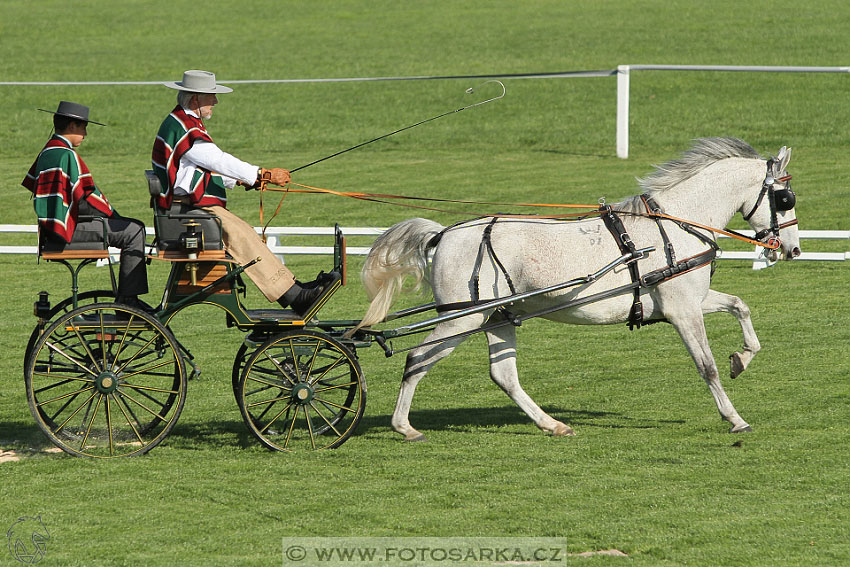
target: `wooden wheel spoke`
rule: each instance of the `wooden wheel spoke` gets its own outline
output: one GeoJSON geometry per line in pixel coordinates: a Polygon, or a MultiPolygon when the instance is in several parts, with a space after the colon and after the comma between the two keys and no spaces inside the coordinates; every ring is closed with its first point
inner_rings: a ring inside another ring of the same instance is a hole
{"type": "Polygon", "coordinates": [[[313,399],[327,406],[330,406],[337,409],[349,412],[354,412],[355,409],[348,407],[323,399],[317,397],[313,399]]]}
{"type": "Polygon", "coordinates": [[[315,389],[315,393],[317,394],[321,392],[325,392],[337,389],[347,388],[358,385],[356,381],[352,381],[344,384],[332,385],[328,385],[325,387],[315,389]]]}
{"type": "Polygon", "coordinates": [[[330,364],[319,376],[310,382],[312,384],[318,383],[320,381],[332,370],[339,365],[343,361],[347,360],[344,355],[340,355],[337,359],[330,364]]]}
{"type": "Polygon", "coordinates": [[[317,406],[316,408],[315,400],[313,400],[310,405],[311,405],[316,413],[325,423],[329,428],[333,430],[337,437],[340,437],[342,434],[336,429],[335,425],[324,416],[321,412],[317,406]]]}
{"type": "Polygon", "coordinates": [[[45,344],[48,348],[52,350],[68,360],[70,362],[92,376],[96,376],[95,372],[94,372],[88,368],[79,361],[73,358],[67,354],[61,349],[54,344],[48,341],[45,344]]]}
{"type": "Polygon", "coordinates": [[[62,424],[55,428],[55,432],[58,432],[64,428],[68,423],[72,419],[85,407],[91,402],[97,394],[96,390],[93,388],[91,388],[92,392],[91,396],[86,400],[75,410],[65,420],[62,424]]]}
{"type": "Polygon", "coordinates": [[[294,429],[295,423],[296,422],[299,410],[299,406],[295,405],[295,411],[290,423],[289,428],[286,439],[284,444],[284,448],[288,448],[291,440],[294,429]]]}
{"type": "MultiPolygon", "coordinates": [[[[121,396],[132,402],[141,408],[146,411],[152,416],[161,420],[165,421],[166,418],[155,411],[149,408],[145,405],[129,395],[124,391],[121,392],[121,396]]],[[[160,403],[161,407],[165,408],[165,405],[160,403]]],[[[155,401],[160,402],[157,400],[153,400],[155,401]]]]}
{"type": "Polygon", "coordinates": [[[142,425],[137,418],[123,400],[120,396],[115,396],[115,403],[119,408],[128,424],[132,430],[135,436],[143,446],[145,443],[134,422],[140,426],[142,425]]]}
{"type": "Polygon", "coordinates": [[[90,419],[88,419],[88,424],[85,435],[84,435],[80,445],[80,449],[81,451],[85,448],[87,440],[88,440],[102,400],[104,396],[102,394],[99,395],[93,412],[90,419]]]}
{"type": "Polygon", "coordinates": [[[34,393],[39,394],[54,388],[63,386],[76,381],[91,384],[93,383],[93,379],[87,378],[60,375],[52,373],[33,372],[32,375],[48,378],[58,378],[61,380],[34,390],[34,393]]]}

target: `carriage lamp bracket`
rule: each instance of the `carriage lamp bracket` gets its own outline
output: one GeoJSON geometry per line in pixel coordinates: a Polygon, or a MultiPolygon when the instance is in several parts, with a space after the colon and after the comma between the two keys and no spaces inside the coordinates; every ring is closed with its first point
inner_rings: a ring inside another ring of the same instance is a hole
{"type": "Polygon", "coordinates": [[[46,291],[42,291],[38,293],[38,300],[34,304],[33,309],[33,313],[41,322],[48,318],[51,307],[49,299],[49,293],[46,291]]]}

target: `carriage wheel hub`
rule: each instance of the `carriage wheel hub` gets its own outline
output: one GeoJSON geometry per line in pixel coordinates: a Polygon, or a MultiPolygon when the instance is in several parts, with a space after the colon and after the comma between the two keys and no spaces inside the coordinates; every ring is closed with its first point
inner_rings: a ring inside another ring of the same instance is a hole
{"type": "Polygon", "coordinates": [[[292,390],[292,398],[295,403],[302,405],[306,405],[313,399],[314,391],[312,387],[305,383],[299,383],[294,386],[292,390]]]}
{"type": "Polygon", "coordinates": [[[96,377],[95,383],[98,391],[107,394],[116,390],[118,386],[118,376],[114,373],[110,371],[103,371],[96,377]]]}

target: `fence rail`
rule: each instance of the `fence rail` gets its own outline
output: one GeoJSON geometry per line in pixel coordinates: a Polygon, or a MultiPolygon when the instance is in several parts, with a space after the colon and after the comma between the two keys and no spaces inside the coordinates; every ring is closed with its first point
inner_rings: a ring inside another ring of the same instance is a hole
{"type": "MultiPolygon", "coordinates": [[[[289,236],[334,236],[334,227],[270,227],[266,229],[267,243],[271,250],[282,257],[288,254],[295,255],[326,255],[333,254],[333,246],[289,246],[280,244],[280,237],[289,236]]],[[[760,269],[770,265],[761,252],[761,248],[757,247],[752,251],[722,251],[718,259],[752,261],[755,269],[760,269]]],[[[850,230],[800,230],[799,235],[801,240],[850,240],[850,230]]],[[[841,261],[850,260],[850,251],[840,252],[804,252],[794,261],[841,261]]],[[[371,227],[341,227],[342,232],[348,237],[376,237],[384,232],[387,228],[371,227]]],[[[9,234],[32,234],[34,241],[37,230],[36,225],[22,225],[2,224],[0,228],[0,235],[9,234]]],[[[0,254],[37,254],[37,245],[0,245],[0,254]]],[[[346,254],[360,256],[368,254],[371,246],[348,246],[346,254]]],[[[154,234],[153,228],[149,227],[145,231],[151,238],[154,234]]],[[[742,234],[753,237],[755,232],[744,230],[742,234]]],[[[254,227],[258,234],[262,231],[259,227],[254,227]]],[[[117,249],[111,249],[113,254],[117,255],[117,249]]],[[[730,238],[721,234],[719,238],[730,238]]]]}
{"type": "MultiPolygon", "coordinates": [[[[653,64],[623,64],[614,69],[561,71],[556,72],[461,75],[354,77],[285,79],[268,79],[218,80],[223,84],[277,84],[406,81],[471,79],[552,79],[606,77],[617,76],[616,145],[616,156],[625,159],[629,156],[630,82],[631,73],[635,71],[679,71],[773,73],[834,73],[845,74],[850,73],[850,66],[754,66],[732,65],[685,65],[653,64]]],[[[160,86],[165,81],[0,81],[0,87],[9,86],[74,86],[78,85],[105,86],[160,86]]]]}

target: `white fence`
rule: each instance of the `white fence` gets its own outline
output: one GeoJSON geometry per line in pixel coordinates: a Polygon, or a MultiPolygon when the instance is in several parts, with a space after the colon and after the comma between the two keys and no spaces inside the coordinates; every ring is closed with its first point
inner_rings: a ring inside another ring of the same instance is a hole
{"type": "MultiPolygon", "coordinates": [[[[330,227],[269,227],[265,231],[269,248],[276,254],[281,255],[291,254],[296,255],[303,254],[326,255],[333,254],[333,246],[283,246],[279,244],[279,236],[334,236],[334,229],[330,227]]],[[[35,242],[38,227],[34,225],[23,225],[1,224],[0,229],[0,234],[32,234],[35,242]]],[[[346,236],[377,236],[387,229],[362,227],[340,227],[346,236]]],[[[37,254],[37,245],[0,245],[0,254],[37,254]]],[[[348,246],[346,254],[355,255],[367,255],[370,247],[354,247],[348,246]]],[[[151,242],[154,235],[153,227],[147,227],[146,232],[151,242]]],[[[109,248],[113,255],[118,254],[117,249],[109,248]]],[[[263,229],[255,227],[259,235],[263,229]]]]}
{"type": "MultiPolygon", "coordinates": [[[[286,246],[280,244],[280,237],[289,236],[332,237],[334,233],[333,227],[270,227],[266,229],[267,244],[272,251],[282,257],[288,254],[297,255],[328,255],[333,253],[333,246],[286,246]]],[[[770,265],[761,253],[762,249],[757,247],[752,251],[722,251],[718,259],[725,260],[741,260],[754,262],[753,269],[760,269],[770,265]]],[[[800,240],[850,240],[850,230],[800,230],[800,240]]],[[[841,261],[850,260],[850,251],[840,252],[806,252],[803,244],[804,253],[794,261],[841,261]]],[[[386,230],[385,228],[369,227],[340,227],[345,237],[376,237],[386,230]]],[[[0,226],[0,234],[32,234],[34,242],[37,231],[36,225],[17,225],[5,224],[0,226]]],[[[0,254],[36,254],[38,248],[34,245],[0,245],[0,254]]],[[[365,255],[369,253],[370,246],[347,246],[347,255],[365,255]]],[[[742,234],[752,237],[754,231],[741,231],[742,234]]],[[[152,237],[154,233],[153,228],[147,227],[147,234],[152,237]]],[[[261,232],[260,227],[254,227],[257,232],[261,232]]],[[[114,255],[118,250],[111,249],[114,255]]],[[[721,238],[730,238],[722,235],[721,238]]]]}

